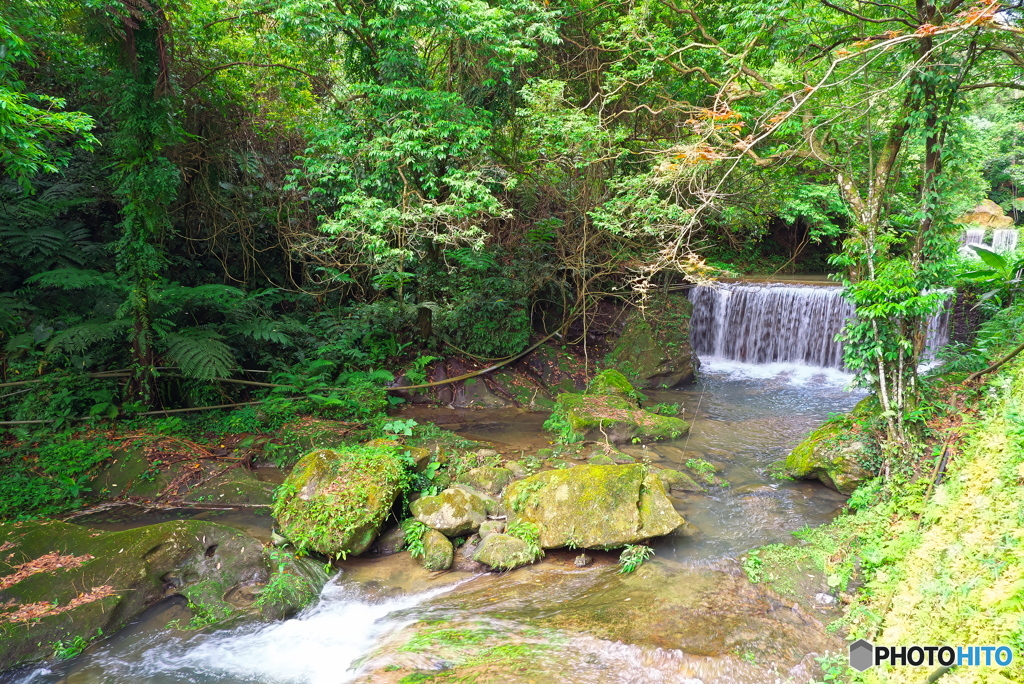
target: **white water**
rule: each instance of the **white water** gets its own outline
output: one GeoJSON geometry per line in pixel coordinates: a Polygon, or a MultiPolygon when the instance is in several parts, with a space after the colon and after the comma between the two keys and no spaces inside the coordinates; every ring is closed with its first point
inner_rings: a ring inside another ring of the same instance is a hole
{"type": "Polygon", "coordinates": [[[237,628],[170,638],[167,631],[160,629],[138,638],[112,642],[85,657],[89,660],[78,666],[68,679],[54,680],[50,671],[36,670],[18,683],[62,681],[71,684],[202,684],[208,682],[239,684],[342,684],[358,676],[358,662],[381,637],[414,621],[399,614],[452,589],[457,583],[430,591],[374,603],[354,597],[350,590],[332,582],[325,587],[318,603],[293,619],[270,623],[248,624],[237,628]]]}
{"type": "Polygon", "coordinates": [[[968,246],[973,244],[981,246],[986,246],[984,241],[986,230],[984,229],[965,229],[961,238],[961,246],[968,246]]]}
{"type": "Polygon", "coordinates": [[[993,231],[993,235],[992,250],[998,253],[1003,253],[1012,252],[1016,249],[1018,242],[1018,233],[1017,229],[998,229],[993,231]]]}
{"type": "MultiPolygon", "coordinates": [[[[844,298],[840,287],[781,284],[737,284],[695,287],[689,296],[695,308],[691,319],[691,340],[704,368],[726,373],[737,378],[764,379],[785,376],[794,384],[820,383],[833,385],[849,383],[851,376],[844,372],[842,344],[836,339],[854,313],[853,305],[844,298]]],[[[933,359],[935,351],[949,340],[949,311],[948,304],[928,320],[925,360],[933,359]]]]}

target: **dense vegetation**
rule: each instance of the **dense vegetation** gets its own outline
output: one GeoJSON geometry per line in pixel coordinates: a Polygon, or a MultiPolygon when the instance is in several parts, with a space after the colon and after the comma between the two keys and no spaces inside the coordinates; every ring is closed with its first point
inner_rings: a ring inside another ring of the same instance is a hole
{"type": "MultiPolygon", "coordinates": [[[[844,334],[846,365],[880,405],[865,430],[878,437],[877,480],[853,497],[862,514],[840,532],[873,548],[866,592],[848,615],[853,629],[877,630],[896,593],[920,591],[876,570],[920,575],[934,539],[959,533],[935,506],[967,502],[977,485],[968,465],[950,503],[929,500],[928,473],[954,441],[948,419],[979,399],[966,375],[1008,358],[976,422],[1013,447],[997,453],[979,437],[964,443],[969,462],[1011,474],[990,496],[1003,526],[1021,524],[1009,481],[1019,479],[1021,298],[1022,253],[962,255],[957,218],[987,197],[1019,219],[1024,178],[1024,42],[1019,3],[848,0],[697,2],[289,0],[0,0],[0,519],[55,513],[81,504],[90,472],[127,434],[172,435],[215,441],[225,434],[272,432],[304,415],[357,423],[362,438],[409,433],[414,425],[385,415],[397,400],[383,389],[398,376],[423,383],[429,364],[454,353],[490,362],[514,355],[555,332],[569,345],[582,341],[599,301],[643,301],[656,288],[741,272],[837,272],[858,312],[844,334]],[[927,321],[951,287],[974,297],[983,321],[977,335],[946,348],[937,381],[918,376],[927,321]],[[210,405],[234,412],[190,412],[210,405]]],[[[1019,584],[991,590],[1006,621],[1020,614],[1019,584]]],[[[940,591],[957,597],[956,582],[985,573],[970,564],[950,568],[940,591]]],[[[829,569],[845,584],[854,562],[827,545],[829,569]]],[[[1024,640],[1017,622],[1000,632],[978,627],[984,638],[1024,640]]],[[[1017,565],[1018,533],[998,563],[1017,565]]],[[[907,617],[907,634],[937,638],[907,617]]],[[[981,599],[965,597],[964,616],[981,599]]]]}

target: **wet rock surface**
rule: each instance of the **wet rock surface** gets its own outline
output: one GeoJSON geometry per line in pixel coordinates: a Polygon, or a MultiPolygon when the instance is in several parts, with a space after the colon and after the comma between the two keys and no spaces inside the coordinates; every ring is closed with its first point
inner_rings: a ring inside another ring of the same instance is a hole
{"type": "Polygon", "coordinates": [[[775,681],[807,681],[815,674],[808,654],[842,650],[843,642],[827,633],[814,617],[762,587],[750,584],[735,566],[691,567],[655,558],[628,575],[620,574],[612,556],[600,552],[589,567],[576,567],[574,552],[553,552],[548,559],[506,575],[477,577],[416,608],[421,619],[390,636],[365,662],[359,682],[396,682],[413,674],[423,681],[532,682],[666,682],[721,681],[747,684],[775,681]]]}
{"type": "Polygon", "coordinates": [[[487,500],[482,496],[466,489],[451,487],[434,496],[423,497],[413,502],[409,509],[413,516],[428,527],[448,536],[458,536],[476,531],[487,518],[487,500]]]}

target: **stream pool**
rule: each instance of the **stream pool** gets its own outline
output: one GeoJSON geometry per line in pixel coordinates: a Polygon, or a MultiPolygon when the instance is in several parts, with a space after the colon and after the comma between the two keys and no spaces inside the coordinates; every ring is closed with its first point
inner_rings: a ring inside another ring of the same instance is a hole
{"type": "MultiPolygon", "coordinates": [[[[698,537],[658,543],[655,558],[630,576],[617,573],[616,554],[595,552],[590,567],[576,568],[571,551],[554,551],[538,564],[506,574],[428,573],[405,555],[349,560],[325,587],[319,601],[294,619],[273,623],[249,623],[200,633],[180,631],[167,624],[189,615],[181,597],[170,598],[150,609],[130,626],[59,666],[0,676],[0,682],[88,684],[254,683],[429,682],[727,682],[736,684],[809,680],[812,655],[844,646],[821,628],[825,616],[788,604],[746,580],[734,559],[754,546],[792,539],[792,530],[824,524],[835,516],[846,499],[816,482],[778,481],[768,476],[768,468],[830,414],[848,411],[862,395],[844,390],[847,378],[834,371],[710,362],[702,367],[700,383],[679,391],[647,392],[651,401],[681,404],[693,428],[687,437],[672,442],[621,447],[624,452],[663,468],[704,457],[731,485],[672,499],[680,513],[703,532],[698,537]]],[[[487,441],[508,458],[549,446],[541,427],[547,413],[512,410],[481,411],[413,408],[406,415],[454,429],[467,438],[487,441]]],[[[241,517],[237,526],[260,528],[260,516],[241,517]]]]}

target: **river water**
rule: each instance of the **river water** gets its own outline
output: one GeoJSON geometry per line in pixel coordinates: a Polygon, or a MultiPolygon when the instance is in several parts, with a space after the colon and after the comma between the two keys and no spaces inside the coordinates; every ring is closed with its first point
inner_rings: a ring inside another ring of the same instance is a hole
{"type": "MultiPolygon", "coordinates": [[[[733,559],[754,546],[792,539],[791,531],[828,522],[839,512],[845,498],[817,483],[772,480],[767,469],[830,414],[848,411],[862,395],[844,389],[849,378],[835,370],[790,366],[756,366],[713,360],[703,365],[699,383],[680,391],[649,392],[650,401],[681,404],[692,429],[684,439],[652,445],[625,446],[622,450],[657,467],[673,467],[695,457],[709,460],[730,485],[672,498],[679,512],[702,531],[698,537],[657,543],[655,559],[630,576],[617,574],[615,554],[596,552],[591,566],[577,569],[569,552],[551,552],[542,563],[505,574],[427,573],[404,554],[380,559],[353,559],[325,587],[318,603],[291,620],[272,623],[250,623],[199,632],[179,631],[167,623],[189,616],[182,599],[170,599],[152,609],[126,629],[90,648],[85,654],[54,669],[40,669],[5,678],[18,684],[60,682],[69,684],[302,683],[449,681],[510,682],[729,682],[808,681],[808,654],[843,646],[824,634],[817,616],[784,604],[745,580],[733,559]]],[[[549,444],[540,427],[548,414],[513,410],[465,411],[420,408],[408,415],[455,428],[466,437],[489,442],[507,458],[528,455],[549,444]]],[[[260,521],[234,521],[229,514],[223,522],[249,528],[260,521]]]]}

